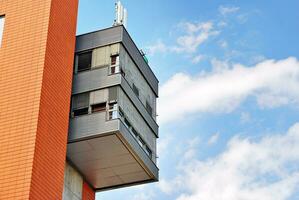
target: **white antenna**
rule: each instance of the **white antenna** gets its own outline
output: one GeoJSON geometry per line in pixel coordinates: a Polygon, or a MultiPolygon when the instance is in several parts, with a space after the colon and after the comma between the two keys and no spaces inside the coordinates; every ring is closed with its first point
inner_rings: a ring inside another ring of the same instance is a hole
{"type": "Polygon", "coordinates": [[[127,20],[128,16],[127,11],[123,6],[120,1],[117,1],[115,4],[115,18],[113,26],[124,25],[126,28],[127,26],[127,20]]]}

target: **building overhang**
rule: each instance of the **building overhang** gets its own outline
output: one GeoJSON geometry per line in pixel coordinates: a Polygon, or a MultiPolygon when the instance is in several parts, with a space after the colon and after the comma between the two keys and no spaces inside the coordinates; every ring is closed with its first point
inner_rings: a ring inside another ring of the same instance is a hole
{"type": "MultiPolygon", "coordinates": [[[[70,132],[69,140],[67,149],[67,158],[82,175],[87,182],[96,190],[105,190],[145,183],[157,181],[158,179],[158,169],[156,165],[139,145],[137,141],[122,122],[121,120],[117,119],[116,120],[108,121],[101,125],[101,131],[96,134],[90,134],[87,132],[78,134],[70,132]]],[[[82,116],[85,117],[97,117],[95,116],[82,116]]],[[[100,112],[98,117],[101,117],[100,112]]],[[[71,120],[71,127],[72,125],[72,119],[71,120]]]]}

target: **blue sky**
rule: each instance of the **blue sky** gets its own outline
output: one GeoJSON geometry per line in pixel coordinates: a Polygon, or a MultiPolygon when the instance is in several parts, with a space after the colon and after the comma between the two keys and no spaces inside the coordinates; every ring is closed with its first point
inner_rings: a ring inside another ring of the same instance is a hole
{"type": "MultiPolygon", "coordinates": [[[[147,52],[150,65],[160,81],[160,95],[158,109],[160,129],[160,138],[158,143],[160,176],[160,182],[151,184],[97,193],[97,200],[163,200],[254,200],[259,199],[268,200],[280,200],[299,199],[299,88],[299,22],[298,1],[236,1],[198,1],[194,0],[186,1],[157,0],[145,1],[122,0],[129,13],[128,30],[138,46],[147,52]]],[[[108,0],[81,0],[79,5],[78,34],[112,26],[114,16],[114,1],[108,0]]]]}

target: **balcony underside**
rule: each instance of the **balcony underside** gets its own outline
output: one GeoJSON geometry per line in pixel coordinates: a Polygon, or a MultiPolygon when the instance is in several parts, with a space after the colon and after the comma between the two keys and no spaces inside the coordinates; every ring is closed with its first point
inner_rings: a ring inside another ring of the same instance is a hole
{"type": "MultiPolygon", "coordinates": [[[[110,189],[149,182],[158,181],[158,169],[155,164],[146,154],[131,134],[120,120],[116,119],[117,120],[108,121],[102,124],[97,125],[102,127],[98,131],[89,129],[85,134],[83,133],[73,132],[72,126],[80,125],[80,120],[86,120],[90,122],[99,118],[101,118],[101,113],[94,115],[90,115],[71,120],[69,141],[67,149],[67,158],[78,170],[92,187],[97,190],[103,190],[110,189]]],[[[94,124],[94,128],[96,128],[97,124],[94,124]]]]}

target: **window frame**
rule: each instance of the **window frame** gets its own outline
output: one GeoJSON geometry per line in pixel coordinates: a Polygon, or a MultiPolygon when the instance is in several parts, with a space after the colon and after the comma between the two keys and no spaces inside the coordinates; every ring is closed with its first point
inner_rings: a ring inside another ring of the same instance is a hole
{"type": "Polygon", "coordinates": [[[78,117],[89,114],[89,107],[80,107],[82,108],[77,108],[72,110],[72,117],[78,117]],[[85,110],[85,112],[81,112],[84,110],[85,110]],[[78,112],[81,114],[76,114],[78,112]]]}
{"type": "Polygon", "coordinates": [[[5,24],[5,15],[0,15],[0,47],[1,49],[3,39],[5,24]]]}
{"type": "Polygon", "coordinates": [[[77,60],[77,64],[76,69],[77,67],[76,72],[78,73],[91,70],[92,62],[92,57],[93,51],[91,50],[88,51],[80,52],[76,54],[77,60]],[[90,63],[88,67],[81,69],[79,69],[80,65],[80,59],[79,59],[81,55],[85,55],[83,54],[90,54],[90,63]]]}
{"type": "Polygon", "coordinates": [[[133,91],[138,98],[140,94],[140,91],[138,87],[133,83],[132,86],[133,91]]]}
{"type": "Polygon", "coordinates": [[[106,112],[107,108],[107,102],[100,102],[102,103],[98,103],[90,105],[91,109],[91,113],[93,113],[106,112]],[[97,109],[97,106],[101,106],[103,107],[98,107],[97,109]]]}
{"type": "Polygon", "coordinates": [[[147,99],[146,101],[146,105],[145,106],[148,113],[152,116],[153,116],[153,109],[149,102],[148,101],[147,99]],[[150,110],[149,111],[149,109],[150,109],[150,110]]]}

